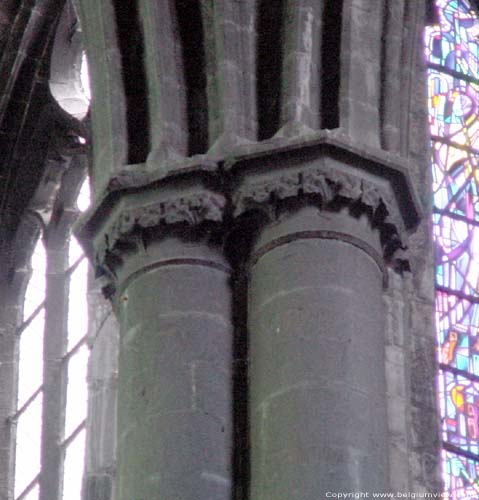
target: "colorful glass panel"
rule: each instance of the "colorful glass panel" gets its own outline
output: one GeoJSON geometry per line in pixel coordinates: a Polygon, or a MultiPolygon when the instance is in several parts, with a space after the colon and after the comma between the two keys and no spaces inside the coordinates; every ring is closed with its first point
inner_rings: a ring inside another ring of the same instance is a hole
{"type": "Polygon", "coordinates": [[[470,453],[479,454],[479,383],[471,380],[463,376],[446,371],[439,375],[439,393],[441,412],[443,416],[442,421],[443,440],[470,453]]]}
{"type": "Polygon", "coordinates": [[[475,225],[463,220],[459,220],[443,215],[435,214],[434,234],[436,245],[436,279],[437,285],[475,297],[479,297],[479,256],[479,226],[475,225]]]}
{"type": "Polygon", "coordinates": [[[477,166],[478,158],[473,152],[467,151],[443,142],[435,141],[432,148],[432,166],[433,182],[434,204],[438,209],[462,216],[471,220],[479,221],[479,191],[478,187],[479,173],[477,166]]]}
{"type": "Polygon", "coordinates": [[[439,16],[439,24],[428,29],[426,40],[426,55],[429,63],[436,64],[448,69],[473,77],[478,77],[479,48],[476,37],[479,33],[476,13],[472,11],[469,2],[462,0],[436,0],[439,16]]]}
{"type": "Polygon", "coordinates": [[[426,29],[425,43],[428,66],[428,93],[429,117],[432,145],[432,168],[434,215],[434,237],[436,249],[436,320],[438,344],[438,359],[442,366],[438,380],[442,438],[444,443],[443,458],[443,475],[446,491],[451,498],[479,499],[479,169],[479,46],[478,42],[479,26],[477,15],[467,0],[435,0],[439,24],[426,29]]]}
{"type": "Polygon", "coordinates": [[[431,134],[435,136],[447,137],[456,143],[472,146],[479,134],[479,125],[476,120],[478,109],[478,96],[479,88],[478,84],[472,81],[465,81],[461,79],[431,68],[428,74],[428,86],[431,134]]]}
{"type": "Polygon", "coordinates": [[[438,354],[439,362],[449,366],[479,376],[479,304],[467,300],[452,294],[438,292],[436,296],[436,322],[438,333],[438,354]]]}
{"type": "Polygon", "coordinates": [[[443,475],[445,482],[445,489],[449,494],[449,498],[453,500],[479,500],[479,463],[473,460],[448,451],[444,450],[442,455],[443,461],[443,475]]]}

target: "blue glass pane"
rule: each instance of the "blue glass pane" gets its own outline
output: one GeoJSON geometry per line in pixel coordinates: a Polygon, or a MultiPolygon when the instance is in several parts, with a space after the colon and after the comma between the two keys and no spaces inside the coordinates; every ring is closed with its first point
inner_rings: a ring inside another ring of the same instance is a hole
{"type": "Polygon", "coordinates": [[[462,145],[471,146],[477,139],[479,132],[479,126],[477,122],[479,87],[476,83],[471,83],[441,72],[435,69],[430,68],[428,74],[428,96],[429,102],[431,134],[443,137],[462,145]]]}
{"type": "Polygon", "coordinates": [[[466,221],[454,219],[445,215],[435,214],[433,218],[434,222],[434,237],[436,245],[436,281],[438,285],[475,297],[479,297],[479,227],[466,221]]]}
{"type": "Polygon", "coordinates": [[[446,68],[474,77],[478,77],[478,70],[479,50],[476,38],[478,34],[478,24],[476,15],[471,9],[469,2],[462,0],[435,0],[439,13],[439,24],[429,28],[426,33],[426,55],[429,62],[440,65],[446,68]]]}
{"type": "Polygon", "coordinates": [[[432,149],[432,165],[434,204],[437,208],[457,214],[472,220],[479,221],[479,190],[478,183],[479,173],[477,166],[478,157],[473,153],[439,142],[434,142],[432,149]]]}

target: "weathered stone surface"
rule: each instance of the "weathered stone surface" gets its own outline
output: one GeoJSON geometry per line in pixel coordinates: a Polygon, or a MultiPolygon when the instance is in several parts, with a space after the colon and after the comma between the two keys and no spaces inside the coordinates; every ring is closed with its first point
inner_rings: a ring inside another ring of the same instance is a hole
{"type": "MultiPolygon", "coordinates": [[[[251,445],[253,489],[281,498],[317,498],[316,472],[329,463],[335,471],[354,461],[368,461],[355,447],[379,446],[370,452],[372,476],[393,491],[437,491],[440,487],[437,467],[439,446],[434,383],[433,256],[429,223],[431,188],[428,160],[425,78],[422,44],[425,1],[345,0],[150,1],[77,0],[93,86],[91,171],[96,199],[81,236],[121,319],[123,359],[120,371],[121,500],[151,500],[157,493],[153,485],[163,483],[169,498],[223,499],[233,484],[235,500],[246,500],[248,459],[246,400],[251,399],[251,445]],[[243,345],[233,390],[244,389],[240,403],[231,403],[232,346],[243,345]],[[361,378],[365,395],[381,386],[381,403],[370,409],[358,393],[361,378]],[[374,350],[375,370],[365,370],[367,357],[356,342],[361,337],[374,350]],[[331,380],[340,379],[352,396],[336,402],[331,380]],[[245,260],[252,275],[249,312],[244,301],[245,260]],[[241,423],[220,433],[218,421],[231,419],[232,410],[241,423]],[[366,443],[370,422],[377,422],[378,435],[366,443]],[[240,466],[232,473],[227,464],[232,450],[240,466]],[[337,421],[332,420],[322,398],[339,411],[337,421]],[[258,464],[257,457],[264,444],[268,462],[258,464]],[[325,229],[316,224],[322,218],[336,221],[325,229]],[[331,437],[315,414],[331,424],[331,437]],[[251,385],[246,371],[249,346],[251,385]],[[341,335],[352,338],[344,350],[341,335]],[[260,295],[269,293],[271,300],[256,301],[260,295]],[[283,231],[288,216],[295,223],[283,231]],[[353,403],[362,410],[354,418],[353,403]],[[391,273],[390,264],[404,275],[391,273]],[[129,349],[128,338],[139,350],[129,349]],[[330,339],[324,329],[336,332],[330,339]]],[[[59,112],[48,92],[49,51],[63,0],[4,0],[0,6],[0,68],[6,77],[0,82],[1,232],[0,315],[4,319],[1,360],[0,416],[11,414],[15,398],[15,344],[11,319],[18,314],[8,282],[17,269],[10,242],[27,207],[48,211],[64,167],[46,178],[42,197],[35,194],[50,160],[46,155],[51,143],[85,132],[85,126],[59,112]]],[[[115,455],[116,342],[114,321],[109,318],[97,338],[91,337],[89,448],[84,494],[88,500],[112,500],[116,470],[115,455]]],[[[11,496],[13,434],[0,422],[0,495],[11,496]]]]}
{"type": "Polygon", "coordinates": [[[90,475],[86,477],[84,489],[85,489],[84,498],[86,500],[112,500],[112,478],[106,475],[101,476],[90,475]]]}
{"type": "Polygon", "coordinates": [[[119,328],[110,303],[102,295],[99,283],[90,278],[88,296],[89,318],[88,344],[90,351],[88,374],[88,387],[89,391],[88,410],[86,425],[85,473],[83,484],[84,496],[85,500],[114,500],[114,485],[116,481],[116,466],[117,452],[116,441],[117,419],[118,363],[119,328]]]}
{"type": "MultiPolygon", "coordinates": [[[[383,334],[382,271],[368,253],[341,239],[323,239],[320,234],[316,238],[304,240],[296,230],[301,225],[308,225],[311,232],[332,227],[340,233],[350,234],[348,213],[328,214],[312,208],[303,208],[292,214],[285,214],[265,229],[255,244],[256,251],[272,242],[277,242],[260,256],[251,269],[249,292],[250,377],[252,488],[252,498],[264,500],[281,499],[315,499],[339,487],[354,491],[379,491],[387,489],[388,481],[385,363],[383,334]],[[291,234],[291,241],[281,244],[277,233],[291,234]]],[[[379,238],[369,226],[367,217],[356,219],[357,232],[372,245],[379,246],[379,238]]]]}
{"type": "MultiPolygon", "coordinates": [[[[173,262],[162,256],[162,242],[158,243],[148,250],[156,253],[156,266],[129,279],[123,288],[118,307],[121,330],[118,411],[118,498],[168,499],[175,497],[194,500],[199,498],[225,500],[230,499],[232,484],[232,409],[231,388],[232,350],[231,296],[227,272],[210,266],[208,261],[201,258],[202,244],[191,244],[186,255],[196,248],[198,258],[195,262],[185,258],[185,242],[175,241],[177,261],[173,262]]],[[[211,249],[208,255],[220,264],[222,259],[211,249]]]]}

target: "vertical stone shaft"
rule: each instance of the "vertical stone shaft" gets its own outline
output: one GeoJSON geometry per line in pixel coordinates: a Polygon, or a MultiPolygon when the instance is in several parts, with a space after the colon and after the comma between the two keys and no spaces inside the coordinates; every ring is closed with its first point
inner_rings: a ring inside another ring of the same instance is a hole
{"type": "Polygon", "coordinates": [[[383,22],[382,15],[382,1],[378,0],[367,1],[361,0],[344,0],[342,21],[341,56],[340,115],[340,126],[351,139],[371,147],[376,148],[380,146],[380,100],[381,62],[381,38],[383,22]]]}
{"type": "Polygon", "coordinates": [[[118,412],[118,500],[144,499],[153,500],[229,500],[231,496],[231,360],[232,336],[229,270],[221,255],[201,243],[185,243],[178,239],[167,238],[161,242],[149,245],[144,255],[137,255],[134,272],[125,271],[119,302],[120,342],[118,412]]]}
{"type": "Polygon", "coordinates": [[[382,64],[383,85],[381,89],[381,146],[383,149],[398,152],[400,144],[400,130],[401,100],[394,98],[400,94],[402,84],[401,77],[401,64],[402,36],[404,28],[404,12],[405,8],[404,1],[388,1],[384,4],[385,16],[383,31],[382,64]]]}
{"type": "Polygon", "coordinates": [[[321,212],[316,207],[306,207],[294,213],[282,216],[279,221],[265,228],[257,241],[252,255],[249,294],[251,424],[252,500],[316,500],[329,491],[381,491],[387,487],[387,463],[386,392],[384,366],[384,310],[382,298],[382,275],[376,259],[380,239],[365,216],[355,219],[345,210],[339,213],[321,212]]]}
{"type": "Polygon", "coordinates": [[[43,376],[44,381],[43,388],[41,463],[42,469],[40,480],[40,500],[60,500],[62,496],[64,453],[62,442],[64,438],[67,375],[63,360],[67,347],[67,337],[68,287],[69,281],[66,271],[68,260],[68,240],[66,234],[53,234],[46,238],[47,264],[47,274],[46,291],[43,376]]]}
{"type": "Polygon", "coordinates": [[[145,49],[148,84],[152,145],[152,153],[149,160],[158,161],[187,156],[187,138],[186,95],[183,64],[179,37],[174,37],[178,30],[175,8],[172,1],[154,2],[146,0],[141,0],[139,4],[142,24],[145,36],[145,49]]]}
{"type": "Polygon", "coordinates": [[[16,334],[17,325],[20,323],[22,306],[19,306],[21,291],[26,280],[26,269],[15,272],[14,282],[9,283],[4,279],[0,288],[0,378],[0,434],[0,498],[4,499],[13,498],[14,480],[14,458],[15,422],[12,418],[17,406],[17,395],[18,373],[17,363],[18,353],[18,338],[16,334]]]}
{"type": "Polygon", "coordinates": [[[91,173],[92,177],[92,183],[98,191],[105,186],[119,165],[125,165],[128,151],[127,137],[126,104],[121,71],[122,71],[121,58],[116,31],[114,10],[112,1],[82,0],[78,2],[81,23],[85,38],[85,46],[88,59],[88,68],[93,90],[91,108],[93,145],[92,149],[93,157],[91,173]]]}
{"type": "Polygon", "coordinates": [[[320,52],[321,48],[321,20],[324,3],[307,0],[296,1],[288,0],[286,4],[286,14],[284,30],[284,50],[282,92],[282,105],[281,122],[283,127],[288,125],[292,128],[304,126],[314,129],[319,129],[319,104],[321,85],[319,80],[321,60],[320,52]]]}
{"type": "Polygon", "coordinates": [[[205,30],[206,68],[208,75],[208,99],[209,133],[211,150],[216,153],[223,153],[236,144],[249,140],[255,140],[257,132],[256,90],[255,86],[256,42],[255,34],[256,12],[254,0],[244,0],[240,2],[225,0],[221,2],[206,0],[201,3],[203,25],[205,30]]]}

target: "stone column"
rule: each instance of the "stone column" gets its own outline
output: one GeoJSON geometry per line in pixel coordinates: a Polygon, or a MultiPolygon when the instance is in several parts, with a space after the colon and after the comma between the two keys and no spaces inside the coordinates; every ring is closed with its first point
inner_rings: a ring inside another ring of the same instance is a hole
{"type": "Polygon", "coordinates": [[[71,226],[71,218],[67,216],[70,220],[60,221],[59,226],[51,225],[44,238],[47,257],[46,299],[45,306],[45,321],[43,345],[43,378],[42,431],[41,462],[42,468],[40,478],[40,500],[58,500],[62,497],[65,450],[63,446],[65,428],[67,387],[67,366],[64,362],[64,357],[67,351],[68,339],[68,299],[69,277],[66,272],[68,265],[68,237],[71,226]]]}
{"type": "Polygon", "coordinates": [[[235,204],[239,213],[256,212],[263,221],[253,240],[249,258],[248,319],[250,367],[251,500],[317,500],[332,492],[388,492],[388,450],[387,407],[385,371],[385,313],[382,293],[387,275],[385,267],[401,244],[398,232],[404,225],[394,195],[384,178],[372,174],[380,165],[345,151],[337,144],[328,151],[316,144],[316,149],[300,148],[295,152],[253,155],[232,166],[238,174],[235,204]]]}
{"type": "Polygon", "coordinates": [[[2,283],[0,288],[0,378],[1,382],[0,387],[0,498],[12,498],[14,489],[15,441],[17,418],[17,400],[18,370],[17,366],[18,350],[18,340],[17,329],[21,321],[22,313],[21,300],[28,277],[27,265],[18,268],[13,275],[13,279],[10,283],[3,273],[1,277],[2,283]]]}
{"type": "Polygon", "coordinates": [[[84,230],[96,235],[94,244],[97,264],[107,275],[110,281],[105,290],[112,295],[120,327],[118,402],[118,439],[117,500],[145,499],[152,500],[227,500],[231,499],[232,418],[231,411],[232,321],[231,316],[230,269],[215,239],[216,225],[221,221],[224,197],[197,184],[193,186],[179,182],[146,186],[133,191],[116,193],[118,204],[111,210],[111,201],[105,199],[84,230]]]}
{"type": "Polygon", "coordinates": [[[283,217],[263,230],[255,245],[249,289],[249,320],[251,367],[252,498],[283,500],[323,498],[326,492],[340,489],[346,491],[382,491],[386,489],[387,465],[387,439],[384,360],[384,311],[382,299],[382,272],[376,260],[379,238],[364,215],[357,221],[346,211],[339,213],[321,211],[316,207],[305,207],[283,217]]]}

